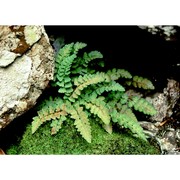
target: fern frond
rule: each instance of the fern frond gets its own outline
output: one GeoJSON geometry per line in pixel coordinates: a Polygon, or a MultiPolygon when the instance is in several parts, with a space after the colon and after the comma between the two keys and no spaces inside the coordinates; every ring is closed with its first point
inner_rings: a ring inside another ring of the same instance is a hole
{"type": "Polygon", "coordinates": [[[98,51],[90,51],[92,52],[88,53],[85,52],[83,56],[84,61],[83,65],[84,67],[88,67],[88,63],[93,60],[99,58],[103,58],[103,55],[98,51]]]}
{"type": "Polygon", "coordinates": [[[74,60],[77,56],[78,51],[86,46],[86,44],[85,43],[81,43],[77,42],[78,43],[73,43],[66,45],[62,48],[59,51],[56,58],[56,64],[54,77],[54,81],[53,85],[56,86],[60,87],[59,88],[58,92],[61,93],[65,94],[65,97],[69,95],[73,90],[72,88],[72,84],[70,76],[71,72],[70,70],[73,62],[74,60]]]}
{"type": "Polygon", "coordinates": [[[57,133],[61,128],[64,121],[67,119],[66,116],[61,115],[59,118],[60,119],[57,119],[53,120],[50,126],[52,127],[51,131],[51,135],[53,135],[57,133]]]}
{"type": "Polygon", "coordinates": [[[74,45],[74,53],[77,54],[80,49],[82,49],[88,45],[85,43],[80,42],[76,42],[74,45]]]}
{"type": "Polygon", "coordinates": [[[73,61],[75,59],[76,55],[72,54],[74,55],[72,55],[66,58],[64,58],[61,64],[58,69],[57,76],[56,75],[57,79],[57,82],[55,83],[59,88],[58,92],[60,93],[64,93],[64,94],[68,93],[68,94],[72,92],[73,90],[72,88],[72,84],[71,79],[69,75],[70,75],[70,68],[73,61]]]}
{"type": "Polygon", "coordinates": [[[98,91],[97,89],[97,93],[100,93],[104,91],[111,91],[109,90],[118,91],[125,91],[125,89],[119,84],[115,82],[114,81],[114,80],[120,78],[118,77],[123,76],[127,78],[132,76],[129,73],[124,70],[118,70],[114,69],[111,71],[106,72],[108,73],[98,72],[95,74],[87,74],[83,76],[79,76],[78,78],[74,79],[74,85],[78,86],[74,91],[72,95],[71,94],[71,98],[78,98],[78,97],[81,93],[81,91],[85,88],[90,85],[96,84],[102,82],[108,82],[111,83],[107,86],[101,87],[98,91]]]}
{"type": "Polygon", "coordinates": [[[121,91],[113,91],[109,92],[107,97],[106,98],[106,102],[110,103],[108,102],[110,101],[117,101],[115,102],[119,101],[122,97],[124,93],[125,95],[125,92],[121,91]]]}
{"type": "Polygon", "coordinates": [[[95,92],[99,95],[101,95],[103,92],[116,91],[124,92],[125,91],[124,87],[120,85],[121,84],[114,82],[116,81],[111,81],[111,82],[107,84],[108,83],[100,84],[99,84],[95,90],[95,92]]]}
{"type": "Polygon", "coordinates": [[[69,109],[69,113],[71,114],[71,118],[73,118],[75,120],[74,125],[75,125],[77,129],[85,140],[90,143],[91,143],[91,127],[89,121],[88,116],[84,110],[83,112],[83,107],[79,106],[78,104],[75,105],[71,107],[73,108],[69,109]]]}
{"type": "MultiPolygon", "coordinates": [[[[80,97],[81,99],[85,99],[86,101],[90,101],[97,98],[98,96],[103,94],[105,92],[109,92],[108,97],[106,97],[106,100],[110,100],[114,98],[114,94],[115,95],[118,95],[120,92],[121,94],[120,98],[121,97],[123,92],[123,95],[125,90],[124,87],[114,81],[113,81],[109,83],[99,83],[91,86],[91,87],[86,89],[86,93],[81,93],[80,97]],[[111,96],[112,94],[112,98],[111,96]],[[113,93],[114,92],[116,93],[113,93]]],[[[115,97],[119,97],[120,96],[115,96],[115,97]]],[[[121,99],[119,98],[118,98],[116,99],[121,99]]]]}
{"type": "Polygon", "coordinates": [[[52,97],[50,100],[45,102],[43,107],[37,112],[38,114],[37,116],[33,117],[32,126],[32,134],[35,133],[35,132],[41,125],[47,121],[60,118],[61,115],[66,115],[67,113],[67,112],[63,110],[63,103],[62,99],[58,98],[57,98],[54,100],[52,100],[52,97]]]}
{"type": "Polygon", "coordinates": [[[131,132],[135,134],[135,136],[136,136],[146,141],[146,137],[141,126],[140,125],[137,121],[136,117],[135,116],[131,110],[132,109],[127,109],[127,110],[123,112],[125,113],[119,112],[118,112],[115,108],[111,114],[112,120],[117,123],[121,126],[125,128],[127,128],[131,130],[131,132]]]}
{"type": "Polygon", "coordinates": [[[121,69],[117,69],[113,68],[112,70],[108,70],[107,73],[107,74],[110,78],[112,80],[116,80],[120,78],[124,78],[131,79],[132,77],[132,76],[127,70],[121,69]]]}
{"type": "Polygon", "coordinates": [[[106,131],[107,132],[110,134],[112,134],[112,123],[108,123],[110,124],[103,124],[102,126],[106,131]]]}
{"type": "Polygon", "coordinates": [[[68,98],[72,101],[74,101],[74,99],[78,98],[78,97],[81,93],[81,91],[85,88],[90,85],[96,84],[104,81],[108,78],[105,73],[101,72],[102,73],[97,72],[96,74],[87,74],[83,76],[79,76],[78,78],[74,79],[74,85],[76,85],[77,86],[75,90],[73,92],[70,98],[68,98]]]}
{"type": "Polygon", "coordinates": [[[132,110],[133,109],[131,109],[126,105],[122,105],[119,103],[117,104],[119,104],[118,108],[120,113],[123,114],[125,114],[135,122],[139,122],[138,121],[135,115],[132,110]]]}
{"type": "Polygon", "coordinates": [[[95,84],[101,82],[102,82],[108,78],[108,77],[105,73],[101,72],[98,72],[94,74],[87,74],[83,76],[80,76],[74,80],[74,85],[79,86],[84,83],[88,83],[88,85],[91,84],[95,84]],[[92,83],[91,81],[92,79],[92,83]]]}
{"type": "Polygon", "coordinates": [[[138,76],[134,76],[132,80],[133,81],[127,81],[126,84],[130,86],[131,85],[132,85],[136,88],[140,88],[153,90],[154,88],[154,86],[151,81],[146,78],[145,78],[138,76]]]}
{"type": "Polygon", "coordinates": [[[67,57],[70,56],[73,49],[74,43],[69,43],[71,44],[67,44],[60,49],[59,50],[58,52],[55,60],[57,65],[56,66],[58,69],[58,65],[61,64],[62,60],[67,57]]]}
{"type": "Polygon", "coordinates": [[[132,100],[129,101],[128,104],[129,107],[134,107],[134,109],[140,112],[143,112],[144,114],[151,115],[151,116],[156,114],[157,112],[153,105],[148,101],[146,99],[136,96],[132,97],[132,100]]]}
{"type": "Polygon", "coordinates": [[[83,55],[83,57],[78,57],[76,62],[78,62],[73,64],[73,68],[78,68],[76,67],[81,66],[88,67],[89,62],[95,59],[102,58],[103,58],[103,55],[98,51],[92,51],[88,53],[85,52],[83,55]]]}
{"type": "Polygon", "coordinates": [[[122,95],[120,99],[120,102],[122,105],[127,103],[128,99],[128,95],[126,93],[122,94],[122,95]]]}
{"type": "MultiPolygon", "coordinates": [[[[74,43],[70,43],[72,44],[68,44],[64,46],[63,47],[62,49],[61,47],[57,53],[57,54],[55,58],[55,60],[56,64],[55,62],[55,68],[54,77],[53,81],[56,82],[57,78],[57,74],[58,72],[59,66],[62,62],[64,58],[66,58],[70,56],[73,49],[73,47],[74,43]]],[[[55,85],[54,83],[53,85],[55,85]]]]}
{"type": "MultiPolygon", "coordinates": [[[[95,59],[99,58],[103,58],[103,56],[100,52],[96,51],[92,51],[88,53],[85,52],[83,56],[84,57],[80,57],[76,58],[75,63],[73,63],[72,68],[72,74],[75,74],[84,75],[88,73],[92,74],[93,72],[94,74],[95,70],[89,69],[88,64],[89,66],[89,62],[95,59]]],[[[102,64],[101,62],[100,66],[102,64]]]]}
{"type": "Polygon", "coordinates": [[[94,99],[89,102],[85,102],[85,101],[81,103],[88,109],[90,109],[90,112],[93,114],[98,116],[104,123],[105,124],[109,124],[110,122],[110,117],[108,107],[107,108],[106,104],[101,97],[97,97],[99,98],[94,99]]]}

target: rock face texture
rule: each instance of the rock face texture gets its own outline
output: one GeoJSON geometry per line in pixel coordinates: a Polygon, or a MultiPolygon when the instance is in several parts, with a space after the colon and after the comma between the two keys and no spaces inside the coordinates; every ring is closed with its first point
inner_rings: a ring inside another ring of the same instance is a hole
{"type": "Polygon", "coordinates": [[[0,26],[0,130],[5,127],[15,118],[21,115],[35,105],[37,99],[41,94],[48,84],[49,80],[52,80],[54,71],[54,51],[49,42],[49,40],[43,26],[0,26]]]}
{"type": "MultiPolygon", "coordinates": [[[[162,154],[180,154],[180,147],[179,149],[180,141],[180,127],[176,125],[177,126],[173,125],[178,123],[176,122],[180,122],[179,116],[178,115],[176,120],[174,113],[176,113],[176,111],[174,108],[178,105],[178,103],[180,96],[180,83],[172,79],[168,79],[167,87],[165,88],[164,89],[162,93],[156,93],[151,97],[147,97],[147,101],[148,100],[153,104],[157,111],[157,114],[151,117],[148,122],[144,121],[140,122],[141,125],[145,131],[146,134],[151,137],[155,138],[155,139],[158,143],[160,147],[162,154]]],[[[177,111],[179,111],[179,107],[178,109],[177,111]]]]}

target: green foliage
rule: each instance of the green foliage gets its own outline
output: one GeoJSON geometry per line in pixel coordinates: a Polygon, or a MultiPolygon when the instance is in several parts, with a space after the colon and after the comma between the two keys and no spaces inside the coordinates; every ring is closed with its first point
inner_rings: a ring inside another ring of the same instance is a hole
{"type": "Polygon", "coordinates": [[[72,113],[71,118],[75,119],[75,120],[74,124],[82,136],[83,137],[87,140],[87,142],[91,143],[91,128],[88,118],[88,116],[84,110],[83,112],[83,107],[80,106],[76,104],[75,109],[76,110],[72,113]]]}
{"type": "Polygon", "coordinates": [[[50,99],[43,102],[37,116],[33,117],[32,128],[32,133],[35,133],[41,125],[48,121],[52,121],[50,126],[52,127],[51,134],[56,134],[61,128],[64,122],[70,119],[74,121],[74,125],[85,140],[90,143],[92,142],[91,123],[90,123],[93,119],[97,119],[97,120],[107,132],[112,133],[113,125],[118,124],[122,127],[128,129],[136,136],[146,141],[145,135],[133,111],[139,111],[148,115],[153,115],[157,112],[152,105],[146,100],[140,97],[127,95],[124,88],[118,81],[120,79],[125,79],[127,84],[132,85],[136,88],[153,89],[154,87],[150,81],[144,78],[136,76],[133,77],[129,72],[123,69],[114,69],[103,72],[96,71],[91,67],[91,63],[96,60],[97,61],[103,57],[101,53],[97,51],[92,51],[89,53],[85,52],[82,56],[78,55],[78,51],[87,45],[83,43],[78,42],[65,45],[65,46],[60,49],[56,56],[56,62],[54,79],[52,83],[53,86],[58,88],[59,97],[50,97],[50,99]]]}
{"type": "Polygon", "coordinates": [[[108,74],[111,80],[116,80],[120,78],[124,78],[131,79],[132,77],[132,75],[127,71],[123,69],[115,69],[115,68],[111,70],[108,70],[107,74],[108,74]]]}
{"type": "MultiPolygon", "coordinates": [[[[92,52],[88,53],[85,52],[82,58],[80,57],[79,56],[76,60],[76,64],[75,62],[72,66],[72,70],[71,72],[72,74],[76,74],[83,75],[89,73],[93,73],[96,71],[94,70],[89,68],[89,66],[88,66],[91,61],[98,58],[103,58],[103,56],[100,52],[96,51],[90,51],[92,52]]],[[[103,62],[103,61],[101,61],[99,62],[102,67],[104,65],[103,62]]]]}
{"type": "Polygon", "coordinates": [[[130,81],[125,82],[128,84],[126,85],[131,85],[135,87],[136,88],[150,89],[153,90],[154,88],[154,87],[151,81],[146,78],[145,78],[138,76],[134,76],[132,80],[130,81]]]}
{"type": "Polygon", "coordinates": [[[139,96],[135,96],[131,98],[133,99],[129,101],[128,104],[129,107],[134,107],[135,110],[142,112],[145,114],[150,115],[152,115],[156,114],[156,110],[154,108],[148,101],[143,98],[137,97],[139,96]]]}

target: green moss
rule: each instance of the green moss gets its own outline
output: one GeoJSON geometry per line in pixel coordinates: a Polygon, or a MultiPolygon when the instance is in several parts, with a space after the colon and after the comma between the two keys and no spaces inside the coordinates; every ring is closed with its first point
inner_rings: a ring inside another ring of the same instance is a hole
{"type": "Polygon", "coordinates": [[[111,135],[104,131],[97,122],[91,121],[92,129],[92,137],[93,135],[92,143],[87,143],[79,134],[75,128],[72,121],[67,121],[62,128],[58,134],[51,136],[49,130],[49,122],[40,128],[38,130],[35,134],[31,135],[31,124],[28,124],[27,128],[23,135],[21,140],[17,143],[10,146],[6,151],[7,154],[27,154],[25,155],[32,154],[59,154],[63,155],[67,154],[82,155],[99,154],[103,155],[104,154],[160,154],[159,150],[154,146],[148,142],[145,142],[139,139],[134,137],[126,132],[121,133],[121,132],[114,131],[111,135]]]}

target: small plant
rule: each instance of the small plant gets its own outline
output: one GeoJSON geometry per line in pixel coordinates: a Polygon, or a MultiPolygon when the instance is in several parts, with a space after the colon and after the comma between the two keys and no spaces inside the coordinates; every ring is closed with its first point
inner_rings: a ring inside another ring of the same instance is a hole
{"type": "Polygon", "coordinates": [[[154,89],[153,84],[148,79],[137,76],[132,77],[132,75],[127,71],[123,69],[112,69],[105,72],[100,72],[93,69],[93,63],[95,59],[100,68],[104,66],[102,59],[103,57],[101,53],[97,51],[85,52],[80,56],[78,54],[79,50],[84,48],[87,44],[78,42],[65,45],[58,52],[56,56],[55,70],[54,79],[51,85],[58,89],[58,97],[49,97],[49,99],[43,101],[38,112],[38,115],[33,118],[32,127],[32,133],[35,133],[38,128],[44,123],[51,120],[51,135],[56,134],[61,129],[63,122],[70,118],[73,120],[75,126],[85,140],[90,143],[92,139],[91,132],[91,121],[96,120],[101,123],[103,128],[110,133],[112,132],[112,124],[117,123],[122,127],[130,129],[133,134],[141,139],[146,140],[146,137],[141,126],[140,126],[136,117],[133,111],[139,111],[148,115],[153,115],[157,112],[152,105],[145,99],[139,96],[130,95],[126,92],[124,87],[117,81],[122,78],[126,80],[125,84],[134,86],[135,88],[154,89]]]}

